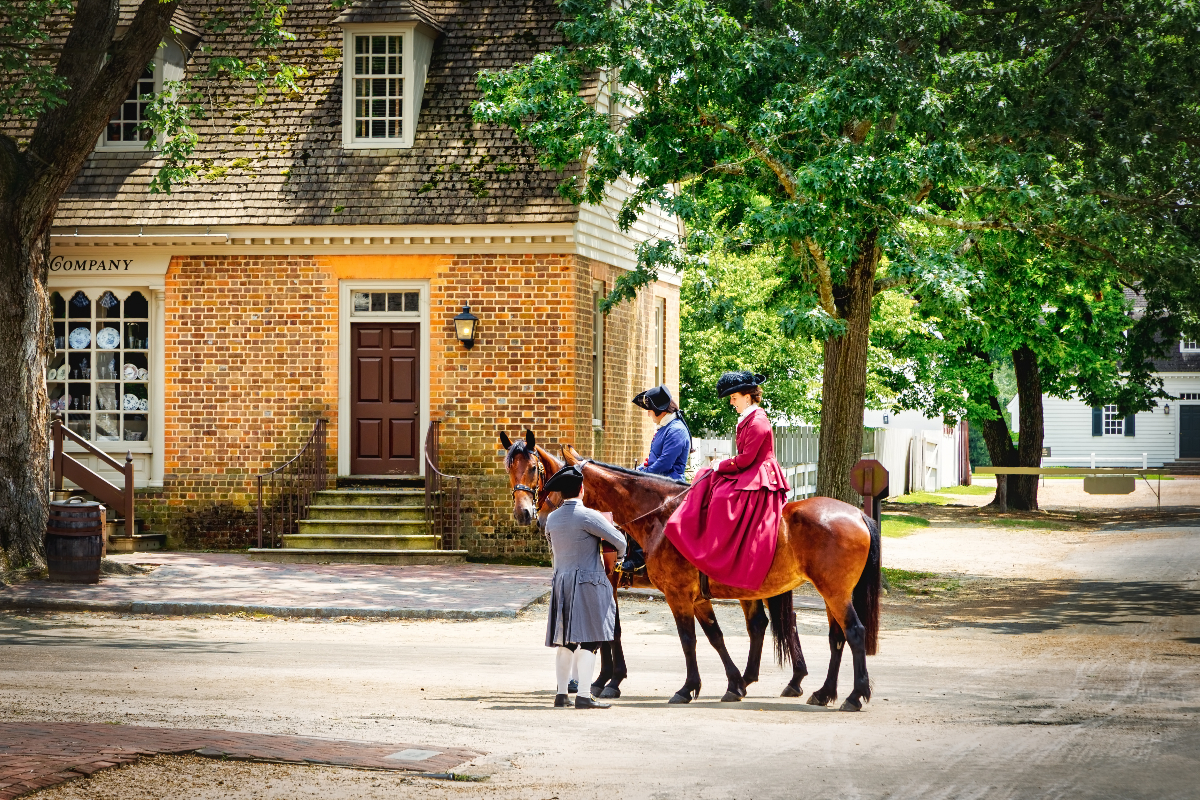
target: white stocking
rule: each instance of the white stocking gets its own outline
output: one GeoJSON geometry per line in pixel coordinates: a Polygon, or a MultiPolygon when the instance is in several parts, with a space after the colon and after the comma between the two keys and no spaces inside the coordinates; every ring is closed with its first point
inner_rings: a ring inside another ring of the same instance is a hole
{"type": "Polygon", "coordinates": [[[579,685],[579,694],[590,696],[590,688],[595,666],[596,654],[579,646],[574,655],[575,672],[578,677],[579,685]]]}
{"type": "Polygon", "coordinates": [[[567,647],[555,647],[556,664],[557,693],[563,695],[568,694],[568,685],[573,664],[575,660],[574,655],[567,647]]]}

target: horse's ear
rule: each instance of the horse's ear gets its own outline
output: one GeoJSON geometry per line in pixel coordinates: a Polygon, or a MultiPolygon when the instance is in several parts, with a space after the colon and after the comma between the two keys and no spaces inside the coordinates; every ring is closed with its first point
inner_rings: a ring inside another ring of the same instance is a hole
{"type": "Polygon", "coordinates": [[[525,440],[527,445],[529,449],[533,449],[536,445],[536,439],[534,434],[530,429],[526,429],[526,433],[525,440]]]}
{"type": "Polygon", "coordinates": [[[577,460],[577,454],[572,446],[568,444],[561,445],[561,451],[563,458],[565,464],[569,466],[575,464],[577,460]]]}
{"type": "Polygon", "coordinates": [[[501,431],[499,434],[499,438],[502,445],[506,451],[511,449],[512,443],[509,438],[505,432],[501,431]]]}

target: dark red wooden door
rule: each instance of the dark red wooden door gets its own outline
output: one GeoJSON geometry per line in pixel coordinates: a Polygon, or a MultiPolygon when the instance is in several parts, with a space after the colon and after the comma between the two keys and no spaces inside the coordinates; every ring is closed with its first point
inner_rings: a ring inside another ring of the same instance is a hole
{"type": "Polygon", "coordinates": [[[351,474],[416,474],[419,470],[420,430],[419,419],[419,325],[414,323],[391,323],[371,324],[361,323],[351,325],[351,389],[351,474]]]}

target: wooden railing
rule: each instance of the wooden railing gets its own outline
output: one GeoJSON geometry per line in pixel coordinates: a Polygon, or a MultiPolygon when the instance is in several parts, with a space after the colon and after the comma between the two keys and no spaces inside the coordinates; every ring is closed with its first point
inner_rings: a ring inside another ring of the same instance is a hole
{"type": "Polygon", "coordinates": [[[425,443],[426,476],[425,485],[425,515],[428,531],[440,536],[442,550],[459,550],[461,526],[461,478],[442,473],[439,468],[440,450],[440,420],[433,420],[430,424],[425,443]]]}
{"type": "Polygon", "coordinates": [[[52,424],[53,448],[52,470],[55,490],[62,491],[64,480],[69,480],[123,516],[126,536],[136,533],[134,505],[135,496],[134,481],[134,467],[131,453],[127,452],[125,463],[121,463],[63,425],[61,419],[55,419],[52,424]],[[124,476],[124,488],[120,489],[82,463],[65,452],[64,444],[67,440],[76,444],[124,476]]]}
{"type": "Polygon", "coordinates": [[[278,547],[282,545],[281,535],[297,533],[297,523],[306,515],[314,492],[324,490],[327,484],[326,439],[326,420],[320,417],[315,424],[312,434],[297,455],[276,469],[256,476],[257,492],[258,546],[262,549],[264,540],[269,542],[268,547],[278,547]]]}

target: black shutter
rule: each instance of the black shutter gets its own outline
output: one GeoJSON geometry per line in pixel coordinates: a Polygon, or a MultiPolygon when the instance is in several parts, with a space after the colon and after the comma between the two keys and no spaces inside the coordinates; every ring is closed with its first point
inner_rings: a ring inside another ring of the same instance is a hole
{"type": "Polygon", "coordinates": [[[1136,414],[1130,414],[1125,418],[1124,427],[1124,435],[1127,437],[1135,437],[1135,426],[1136,414]]]}
{"type": "Polygon", "coordinates": [[[1103,436],[1103,407],[1092,408],[1092,436],[1103,436]]]}

